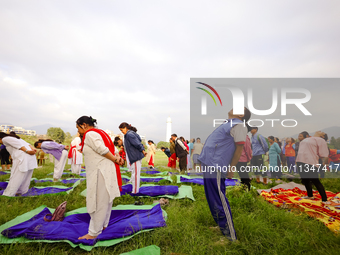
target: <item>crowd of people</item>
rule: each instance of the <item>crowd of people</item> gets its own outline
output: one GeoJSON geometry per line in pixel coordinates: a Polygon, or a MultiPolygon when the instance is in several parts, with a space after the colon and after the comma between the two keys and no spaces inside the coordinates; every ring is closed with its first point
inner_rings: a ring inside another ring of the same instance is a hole
{"type": "MultiPolygon", "coordinates": [[[[243,125],[250,119],[251,113],[246,107],[243,115],[234,114],[232,109],[228,114],[228,119],[213,131],[203,144],[199,138],[187,140],[172,133],[169,143],[169,148],[165,147],[160,148],[168,158],[168,167],[175,169],[177,160],[180,173],[191,170],[203,173],[205,195],[212,215],[223,234],[233,242],[237,239],[229,204],[225,194],[225,179],[233,176],[231,168],[236,168],[242,183],[249,191],[251,187],[251,180],[250,172],[241,170],[248,167],[252,170],[258,183],[262,180],[264,184],[268,184],[268,177],[280,179],[283,173],[283,166],[287,167],[289,174],[295,175],[299,174],[307,192],[307,199],[313,199],[312,184],[316,187],[322,198],[322,202],[327,204],[327,196],[324,188],[320,180],[319,171],[310,171],[317,165],[325,166],[329,164],[327,157],[334,163],[340,163],[340,150],[329,150],[326,142],[328,138],[327,134],[319,131],[311,137],[308,132],[304,131],[299,134],[297,142],[292,138],[280,139],[273,136],[265,137],[259,133],[259,128],[243,125]],[[228,166],[228,171],[215,171],[219,166],[228,166]]],[[[96,128],[97,121],[90,116],[82,116],[75,122],[78,133],[69,146],[66,146],[48,139],[41,139],[35,142],[34,147],[27,143],[14,133],[8,134],[0,132],[1,154],[1,162],[3,170],[8,169],[10,155],[13,161],[9,183],[3,195],[12,196],[23,194],[28,191],[33,171],[37,166],[36,153],[39,148],[43,154],[50,154],[55,158],[53,180],[57,181],[61,178],[67,159],[71,165],[71,171],[75,174],[80,174],[83,158],[86,168],[87,189],[86,206],[91,219],[89,225],[88,232],[78,239],[93,239],[102,233],[108,225],[113,199],[120,196],[122,185],[120,167],[126,166],[131,173],[132,193],[137,194],[139,190],[142,159],[146,158],[147,165],[151,168],[155,167],[156,146],[152,140],[148,141],[148,149],[143,145],[141,137],[137,133],[137,128],[125,122],[121,123],[118,127],[124,137],[115,137],[114,141],[102,130],[96,128]]]]}

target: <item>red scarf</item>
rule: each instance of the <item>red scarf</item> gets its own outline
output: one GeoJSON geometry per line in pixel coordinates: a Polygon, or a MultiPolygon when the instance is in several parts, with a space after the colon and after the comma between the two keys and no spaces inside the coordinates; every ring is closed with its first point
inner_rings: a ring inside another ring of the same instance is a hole
{"type": "Polygon", "coordinates": [[[73,158],[73,149],[77,147],[75,146],[71,146],[68,154],[68,158],[73,158]]]}
{"type": "MultiPolygon", "coordinates": [[[[84,133],[81,145],[81,151],[83,151],[85,137],[87,132],[92,131],[96,132],[101,135],[102,138],[106,147],[110,149],[109,150],[114,156],[115,154],[115,148],[113,143],[111,139],[106,132],[103,131],[103,130],[92,128],[84,133]]],[[[120,170],[120,166],[116,163],[114,163],[116,168],[116,172],[118,184],[120,191],[122,191],[122,180],[120,170]]]]}

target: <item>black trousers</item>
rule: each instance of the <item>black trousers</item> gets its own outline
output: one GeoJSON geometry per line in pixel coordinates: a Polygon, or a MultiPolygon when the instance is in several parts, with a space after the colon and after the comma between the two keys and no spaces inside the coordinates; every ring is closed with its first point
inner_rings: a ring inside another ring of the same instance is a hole
{"type": "Polygon", "coordinates": [[[10,155],[8,151],[6,149],[2,149],[0,152],[1,161],[1,165],[8,165],[10,164],[10,160],[9,159],[10,155]]]}
{"type": "Polygon", "coordinates": [[[267,176],[267,172],[259,172],[259,170],[262,170],[263,163],[263,159],[262,155],[256,155],[258,156],[253,156],[251,162],[252,166],[256,166],[257,168],[257,170],[256,175],[259,176],[257,175],[262,175],[262,177],[266,177],[267,176]]]}
{"type": "Polygon", "coordinates": [[[247,187],[249,191],[251,186],[250,183],[251,181],[249,177],[249,173],[247,172],[246,171],[247,162],[238,162],[236,166],[236,168],[239,174],[241,180],[241,184],[245,184],[243,185],[247,186],[247,187]]]}
{"type": "Polygon", "coordinates": [[[310,197],[313,197],[312,183],[314,185],[318,191],[322,199],[322,201],[327,201],[327,196],[324,187],[320,181],[321,180],[317,177],[319,173],[310,171],[307,171],[312,168],[312,165],[305,164],[303,163],[297,162],[297,168],[300,175],[302,184],[304,184],[305,187],[307,191],[307,195],[310,197]]]}
{"type": "Polygon", "coordinates": [[[183,157],[180,157],[179,160],[179,167],[181,171],[186,171],[187,169],[187,156],[183,157]]]}

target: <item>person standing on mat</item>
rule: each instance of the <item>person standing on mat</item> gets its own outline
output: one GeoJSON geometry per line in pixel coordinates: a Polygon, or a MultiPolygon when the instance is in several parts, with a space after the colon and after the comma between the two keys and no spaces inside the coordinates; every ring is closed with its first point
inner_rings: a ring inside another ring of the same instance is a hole
{"type": "Polygon", "coordinates": [[[170,152],[171,156],[169,158],[168,167],[175,169],[176,169],[176,163],[177,157],[176,155],[175,144],[171,137],[169,140],[170,148],[170,152]]]}
{"type": "Polygon", "coordinates": [[[5,145],[8,151],[12,157],[13,163],[10,178],[7,186],[3,194],[5,196],[13,197],[17,194],[21,195],[27,193],[30,184],[33,171],[37,167],[37,163],[35,155],[36,151],[33,147],[16,135],[8,134],[0,132],[0,143],[5,145]]]}
{"type": "Polygon", "coordinates": [[[54,182],[57,182],[62,176],[67,159],[69,146],[65,146],[49,139],[39,139],[34,145],[35,148],[41,149],[45,152],[43,153],[51,154],[54,156],[55,160],[54,172],[53,176],[54,182]]]}
{"type": "Polygon", "coordinates": [[[77,136],[73,139],[71,143],[71,147],[69,151],[68,158],[69,164],[71,164],[71,171],[72,173],[80,175],[81,171],[81,166],[83,162],[83,156],[81,152],[80,151],[81,147],[80,143],[81,144],[80,134],[78,133],[77,132],[77,136]]]}
{"type": "MultiPolygon", "coordinates": [[[[262,135],[258,133],[258,127],[252,127],[251,130],[252,136],[251,140],[252,146],[253,155],[252,160],[251,162],[252,166],[256,167],[256,172],[258,173],[262,170],[263,164],[264,166],[263,158],[266,153],[269,150],[268,145],[265,139],[262,135]]],[[[267,174],[266,172],[262,172],[263,182],[266,186],[267,182],[267,174]]],[[[258,184],[259,182],[260,184],[260,174],[257,174],[256,180],[258,184]]]]}
{"type": "Polygon", "coordinates": [[[239,161],[246,140],[247,132],[247,127],[243,125],[243,121],[249,121],[251,114],[247,108],[244,108],[244,114],[240,115],[233,114],[233,110],[228,112],[228,119],[223,124],[218,127],[210,134],[205,143],[202,152],[198,158],[201,163],[201,171],[203,172],[204,180],[204,188],[207,201],[212,215],[215,221],[218,225],[223,235],[227,237],[231,241],[236,241],[237,239],[230,208],[228,200],[225,195],[226,188],[225,181],[228,170],[234,168],[239,161]]]}
{"type": "MultiPolygon", "coordinates": [[[[243,147],[242,153],[240,157],[239,161],[236,166],[239,176],[241,180],[241,184],[245,185],[247,188],[249,192],[251,187],[250,181],[251,183],[251,179],[249,177],[249,173],[247,168],[247,164],[251,161],[252,157],[252,152],[250,139],[248,135],[246,135],[246,139],[245,143],[243,147]]],[[[250,127],[251,126],[247,125],[247,131],[250,132],[250,127]]]]}
{"type": "Polygon", "coordinates": [[[177,138],[177,136],[176,134],[172,134],[171,137],[172,141],[174,142],[175,146],[176,157],[179,158],[179,167],[181,172],[183,173],[186,171],[187,167],[187,156],[189,153],[188,149],[187,148],[181,139],[177,138]]]}
{"type": "Polygon", "coordinates": [[[296,173],[296,163],[295,165],[296,160],[296,156],[295,149],[296,149],[295,144],[295,139],[290,137],[286,139],[285,148],[285,153],[287,164],[288,170],[289,168],[289,173],[296,173]]]}
{"type": "Polygon", "coordinates": [[[135,194],[139,192],[140,184],[140,176],[141,170],[142,160],[146,155],[145,149],[142,143],[140,136],[136,133],[137,129],[129,124],[124,122],[119,125],[120,130],[124,135],[124,146],[129,169],[131,172],[131,180],[133,188],[131,193],[135,194]]]}
{"type": "MultiPolygon", "coordinates": [[[[324,132],[316,131],[313,137],[310,137],[301,141],[299,147],[298,155],[296,160],[297,162],[297,170],[300,175],[302,184],[304,184],[307,191],[307,195],[306,199],[314,199],[313,196],[312,184],[314,184],[318,191],[321,197],[324,204],[329,204],[326,193],[324,187],[320,181],[318,173],[318,169],[320,167],[319,160],[320,159],[324,160],[324,165],[326,165],[326,161],[329,154],[327,143],[328,136],[324,132]]],[[[319,171],[323,171],[322,168],[319,171]]]]}
{"type": "Polygon", "coordinates": [[[152,169],[154,168],[154,162],[156,150],[156,148],[153,141],[151,140],[149,140],[148,143],[149,146],[147,150],[146,160],[148,164],[148,167],[152,169]]]}
{"type": "Polygon", "coordinates": [[[120,191],[122,184],[119,165],[124,163],[120,157],[115,155],[115,150],[114,145],[110,137],[102,130],[95,128],[97,121],[90,116],[81,116],[76,122],[76,126],[80,135],[83,137],[82,142],[82,151],[84,155],[86,170],[86,181],[87,189],[86,204],[87,210],[91,218],[89,225],[88,234],[80,237],[77,239],[94,239],[104,231],[108,225],[110,219],[113,199],[120,196],[120,191]]]}
{"type": "Polygon", "coordinates": [[[280,179],[282,175],[281,162],[280,154],[281,152],[280,146],[275,142],[275,138],[273,136],[269,136],[268,139],[270,146],[268,154],[269,158],[269,171],[271,172],[272,176],[272,178],[275,178],[280,179]]]}

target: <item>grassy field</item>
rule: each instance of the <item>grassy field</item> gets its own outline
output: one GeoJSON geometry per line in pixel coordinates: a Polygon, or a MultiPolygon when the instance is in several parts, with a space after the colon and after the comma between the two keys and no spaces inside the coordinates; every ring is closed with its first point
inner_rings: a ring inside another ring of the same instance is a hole
{"type": "MultiPolygon", "coordinates": [[[[211,215],[205,198],[203,186],[192,184],[193,190],[196,201],[192,201],[188,199],[176,200],[171,200],[169,205],[164,208],[168,214],[167,227],[139,234],[129,240],[115,246],[104,248],[100,247],[92,249],[91,254],[119,254],[154,244],[160,247],[162,254],[340,254],[340,237],[336,236],[321,223],[309,217],[305,214],[298,214],[277,208],[263,200],[254,190],[247,192],[240,187],[227,189],[227,196],[229,200],[239,241],[234,243],[227,243],[221,240],[221,232],[208,228],[216,225],[211,215]]],[[[85,198],[79,195],[87,186],[83,181],[74,191],[67,195],[60,195],[20,198],[12,198],[0,197],[0,225],[41,205],[45,205],[54,208],[64,201],[68,201],[67,212],[80,207],[85,207],[85,198]]],[[[47,244],[43,243],[29,243],[25,244],[0,245],[0,254],[82,254],[89,253],[79,248],[74,249],[66,243],[47,244]]],[[[40,179],[46,178],[48,173],[53,172],[53,164],[47,161],[45,166],[34,171],[33,177],[40,179]]],[[[340,185],[338,179],[322,179],[326,189],[335,192],[340,191],[340,185]]],[[[124,196],[114,200],[114,206],[120,204],[133,204],[136,199],[129,196],[124,196]]],[[[157,167],[166,166],[167,159],[163,152],[157,152],[155,163],[157,167]]],[[[152,204],[155,199],[151,198],[140,198],[146,204],[152,204]]],[[[9,176],[0,176],[0,181],[5,181],[9,176]]],[[[31,183],[31,185],[40,186],[52,185],[50,184],[37,184],[31,183]]],[[[264,187],[264,185],[251,184],[257,187],[264,187]]],[[[159,168],[164,172],[167,168],[159,168]]],[[[275,184],[269,184],[266,188],[270,187],[275,184]]],[[[181,185],[174,182],[171,185],[181,185]]]]}

